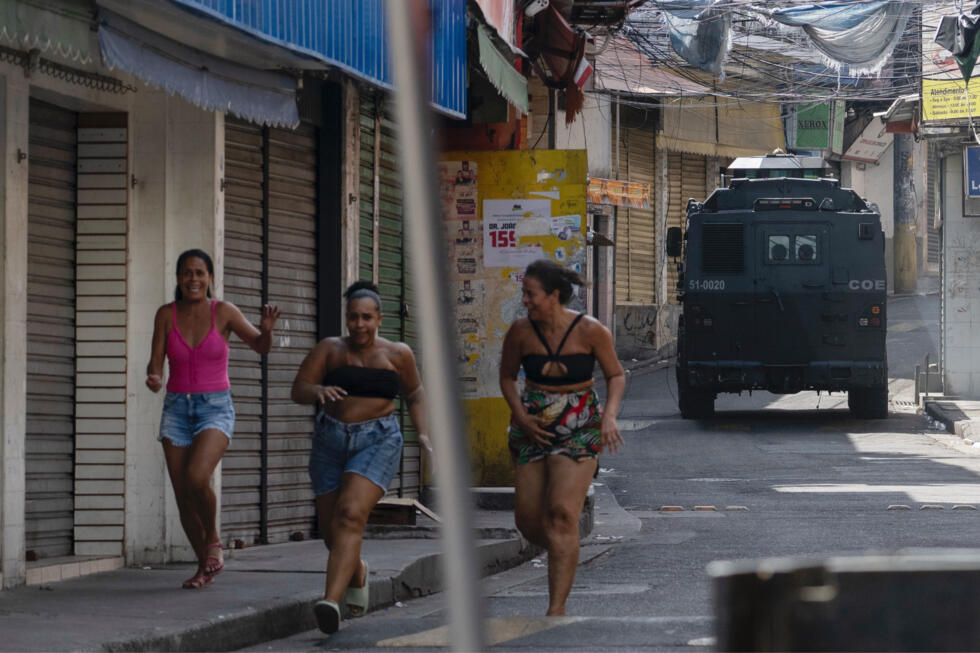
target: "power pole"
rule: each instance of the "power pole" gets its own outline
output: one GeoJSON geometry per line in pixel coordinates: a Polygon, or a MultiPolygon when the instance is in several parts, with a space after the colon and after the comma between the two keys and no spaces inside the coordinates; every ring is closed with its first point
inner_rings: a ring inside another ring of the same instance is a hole
{"type": "Polygon", "coordinates": [[[918,229],[916,199],[914,189],[913,166],[914,161],[913,148],[913,137],[909,134],[894,134],[894,172],[893,197],[894,229],[893,248],[894,252],[893,275],[893,288],[896,293],[914,293],[917,288],[918,264],[918,253],[916,236],[918,229]]]}
{"type": "MultiPolygon", "coordinates": [[[[918,266],[918,247],[917,243],[918,221],[914,176],[914,145],[912,134],[894,134],[893,149],[893,208],[894,226],[893,249],[893,290],[898,293],[914,293],[917,288],[918,266]]],[[[917,78],[921,73],[921,42],[922,18],[921,9],[916,8],[907,25],[901,41],[894,53],[894,67],[896,75],[917,78]]]]}

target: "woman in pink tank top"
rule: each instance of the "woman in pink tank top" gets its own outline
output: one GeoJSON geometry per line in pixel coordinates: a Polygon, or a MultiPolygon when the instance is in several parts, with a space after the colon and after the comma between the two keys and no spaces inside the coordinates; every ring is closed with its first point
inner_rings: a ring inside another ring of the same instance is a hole
{"type": "Polygon", "coordinates": [[[182,525],[199,561],[197,572],[182,585],[186,589],[198,589],[210,584],[223,567],[222,546],[216,528],[216,498],[210,487],[211,476],[232,438],[234,427],[234,412],[228,375],[228,340],[232,332],[257,353],[267,354],[271,348],[273,327],[279,315],[278,307],[264,305],[259,328],[254,327],[232,303],[210,299],[214,273],[212,259],[203,250],[191,249],[182,253],[177,262],[177,284],[174,302],[162,305],[156,312],[150,360],[147,367],[146,386],[155,393],[162,388],[164,358],[169,362],[169,376],[158,438],[162,443],[167,466],[178,506],[182,525]]]}

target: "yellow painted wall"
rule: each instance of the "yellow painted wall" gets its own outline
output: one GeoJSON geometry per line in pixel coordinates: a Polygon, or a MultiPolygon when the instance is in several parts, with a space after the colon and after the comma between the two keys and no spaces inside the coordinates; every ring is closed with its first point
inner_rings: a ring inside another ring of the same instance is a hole
{"type": "MultiPolygon", "coordinates": [[[[486,265],[484,254],[484,207],[517,204],[538,207],[516,219],[517,247],[539,248],[541,254],[585,273],[587,162],[585,150],[527,150],[447,152],[441,156],[439,180],[450,255],[451,281],[457,301],[456,311],[460,351],[460,381],[467,415],[474,483],[484,486],[505,486],[513,484],[513,468],[506,442],[510,411],[499,390],[498,372],[502,340],[512,320],[524,315],[520,301],[523,266],[486,265]],[[578,216],[578,230],[569,234],[558,229],[561,223],[578,216]]],[[[584,294],[578,306],[584,307],[584,294]]]]}

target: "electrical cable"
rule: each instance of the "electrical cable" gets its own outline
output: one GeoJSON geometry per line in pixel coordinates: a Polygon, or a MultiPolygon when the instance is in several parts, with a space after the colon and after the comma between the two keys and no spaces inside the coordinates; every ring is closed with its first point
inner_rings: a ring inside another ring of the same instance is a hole
{"type": "Polygon", "coordinates": [[[549,111],[546,121],[542,130],[534,144],[531,149],[537,149],[539,143],[542,138],[549,128],[554,115],[549,111]]]}

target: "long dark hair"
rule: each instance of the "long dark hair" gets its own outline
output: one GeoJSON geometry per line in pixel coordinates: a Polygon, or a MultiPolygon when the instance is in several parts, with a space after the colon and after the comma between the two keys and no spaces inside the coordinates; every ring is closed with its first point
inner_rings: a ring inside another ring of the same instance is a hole
{"type": "MultiPolygon", "coordinates": [[[[197,248],[184,251],[179,255],[176,266],[176,273],[179,280],[182,267],[187,259],[192,258],[199,258],[204,262],[212,279],[214,278],[214,269],[212,260],[208,254],[202,250],[197,248]]],[[[175,300],[180,301],[184,298],[178,282],[175,289],[175,300]]],[[[212,298],[211,287],[209,283],[206,293],[208,298],[212,298]]]]}
{"type": "Polygon", "coordinates": [[[343,294],[348,304],[352,299],[367,298],[371,298],[376,304],[379,315],[382,309],[380,295],[378,287],[372,282],[364,280],[359,280],[350,285],[343,294]]]}
{"type": "Polygon", "coordinates": [[[563,306],[571,300],[573,293],[573,285],[584,286],[585,282],[579,274],[572,270],[561,266],[552,260],[548,259],[540,259],[531,263],[525,270],[525,277],[533,277],[541,283],[545,293],[549,294],[558,289],[560,302],[563,306]]]}

